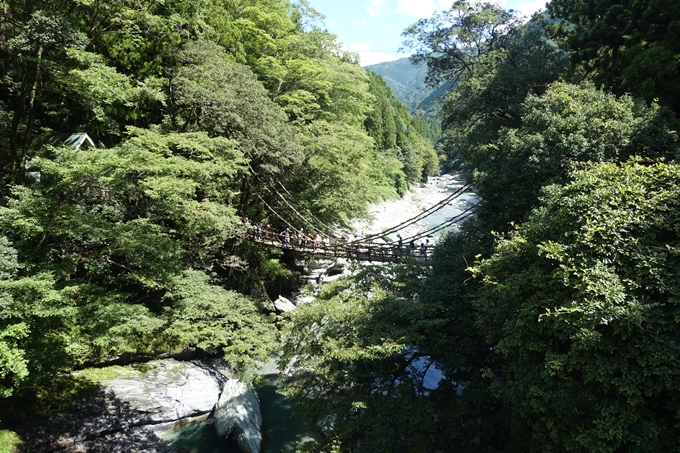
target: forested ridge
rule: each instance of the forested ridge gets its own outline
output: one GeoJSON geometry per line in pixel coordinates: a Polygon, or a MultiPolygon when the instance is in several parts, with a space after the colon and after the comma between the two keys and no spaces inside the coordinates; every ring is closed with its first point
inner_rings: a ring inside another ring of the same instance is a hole
{"type": "MultiPolygon", "coordinates": [[[[302,452],[355,452],[660,452],[677,450],[680,440],[680,265],[680,181],[677,90],[680,11],[676,1],[622,2],[555,0],[529,22],[497,6],[459,0],[449,9],[411,25],[403,34],[415,64],[427,63],[429,83],[453,85],[441,104],[442,136],[434,153],[432,129],[397,100],[381,78],[360,68],[355,55],[343,51],[307,3],[276,0],[76,0],[4,1],[0,26],[0,391],[3,425],[30,415],[57,415],[77,389],[68,372],[118,359],[190,351],[221,356],[238,371],[282,347],[281,368],[293,373],[284,390],[306,417],[311,440],[297,447],[302,452]],[[284,229],[287,224],[272,211],[286,211],[277,188],[285,188],[305,215],[337,228],[366,212],[368,202],[403,195],[409,186],[438,171],[441,159],[444,170],[456,169],[474,185],[482,201],[474,217],[438,244],[430,261],[364,269],[358,275],[323,287],[315,302],[301,306],[276,328],[255,298],[269,282],[291,275],[281,252],[242,240],[243,217],[284,229]],[[63,144],[63,134],[88,133],[95,145],[75,150],[63,144]]],[[[0,429],[1,441],[10,443],[15,435],[0,429]]]]}

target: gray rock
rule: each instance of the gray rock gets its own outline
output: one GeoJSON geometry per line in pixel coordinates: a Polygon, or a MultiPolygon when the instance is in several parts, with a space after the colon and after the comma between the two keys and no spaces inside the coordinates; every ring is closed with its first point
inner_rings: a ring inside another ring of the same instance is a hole
{"type": "Polygon", "coordinates": [[[311,259],[306,263],[305,268],[308,272],[312,272],[316,270],[322,270],[324,271],[330,267],[334,264],[334,260],[324,259],[311,259]]]}
{"type": "Polygon", "coordinates": [[[275,307],[277,313],[284,313],[288,312],[293,311],[296,307],[291,301],[280,295],[273,303],[275,307]]]}
{"type": "Polygon", "coordinates": [[[127,402],[133,416],[132,425],[167,422],[199,415],[210,412],[218,399],[220,392],[220,385],[219,380],[224,380],[224,377],[192,363],[173,360],[151,361],[148,365],[153,368],[142,376],[119,377],[101,382],[105,391],[114,395],[116,399],[127,402]]]}
{"type": "Polygon", "coordinates": [[[343,273],[339,274],[338,274],[331,276],[325,276],[323,280],[323,283],[331,283],[342,278],[346,277],[347,276],[343,273]]]}
{"type": "Polygon", "coordinates": [[[222,394],[215,408],[214,415],[214,424],[219,437],[226,438],[235,434],[237,442],[244,453],[259,453],[261,448],[262,436],[261,430],[262,422],[259,399],[255,391],[238,380],[230,379],[225,383],[222,394]]]}
{"type": "Polygon", "coordinates": [[[296,306],[298,306],[309,303],[313,302],[316,298],[312,295],[306,294],[301,294],[295,298],[295,302],[296,306]]]}
{"type": "Polygon", "coordinates": [[[339,272],[344,272],[346,269],[348,265],[348,261],[346,259],[342,258],[337,258],[337,259],[334,263],[328,270],[330,273],[330,271],[339,272]]]}

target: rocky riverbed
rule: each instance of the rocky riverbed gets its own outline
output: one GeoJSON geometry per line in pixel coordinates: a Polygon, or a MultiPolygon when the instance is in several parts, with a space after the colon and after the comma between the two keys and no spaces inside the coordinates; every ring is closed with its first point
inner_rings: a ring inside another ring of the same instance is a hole
{"type": "MultiPolygon", "coordinates": [[[[228,366],[220,359],[185,361],[167,359],[151,361],[135,368],[117,367],[118,375],[91,383],[89,391],[67,411],[49,420],[38,420],[26,422],[14,428],[25,441],[25,450],[35,452],[67,451],[72,452],[120,452],[167,453],[177,451],[167,444],[173,433],[190,424],[206,420],[210,417],[216,428],[218,436],[225,439],[231,437],[244,453],[259,453],[262,439],[259,400],[253,389],[234,379],[228,366]]],[[[75,379],[84,379],[75,373],[75,379]]]]}
{"type": "MultiPolygon", "coordinates": [[[[457,174],[429,177],[428,183],[421,183],[414,186],[405,196],[400,199],[387,200],[369,207],[370,219],[357,221],[352,225],[357,237],[379,233],[408,220],[416,216],[425,210],[443,200],[450,195],[452,191],[462,187],[464,183],[457,174]]],[[[401,233],[403,237],[411,236],[428,228],[427,218],[406,228],[401,233]]],[[[466,204],[466,200],[461,198],[453,202],[454,206],[462,206],[466,204]]]]}

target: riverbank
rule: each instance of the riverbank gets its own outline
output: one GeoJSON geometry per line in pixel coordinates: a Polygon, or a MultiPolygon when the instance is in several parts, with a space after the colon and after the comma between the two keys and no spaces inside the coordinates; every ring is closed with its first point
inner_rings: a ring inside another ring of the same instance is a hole
{"type": "MultiPolygon", "coordinates": [[[[366,220],[360,220],[353,223],[355,234],[358,237],[379,233],[410,219],[449,196],[454,191],[465,184],[459,174],[449,174],[429,178],[428,182],[416,185],[401,199],[386,200],[380,203],[374,204],[369,207],[370,218],[366,220]]],[[[426,229],[433,224],[426,218],[401,230],[402,237],[406,238],[426,229]]],[[[455,209],[467,205],[467,199],[460,198],[452,202],[451,206],[455,209]]]]}

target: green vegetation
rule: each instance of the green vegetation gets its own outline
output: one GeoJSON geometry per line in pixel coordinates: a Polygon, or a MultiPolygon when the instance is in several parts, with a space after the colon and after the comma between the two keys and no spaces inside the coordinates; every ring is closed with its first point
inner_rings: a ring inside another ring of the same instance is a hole
{"type": "Polygon", "coordinates": [[[381,76],[385,82],[392,90],[396,98],[403,102],[413,114],[417,112],[422,101],[433,93],[435,89],[426,85],[425,81],[427,73],[427,65],[416,66],[412,64],[408,58],[403,58],[396,60],[367,66],[364,68],[381,76]]]}
{"type": "MultiPolygon", "coordinates": [[[[407,28],[405,46],[415,49],[412,62],[428,64],[428,82],[443,83],[441,158],[474,184],[482,200],[473,218],[439,243],[430,261],[366,269],[354,277],[326,286],[316,301],[292,313],[283,328],[283,363],[295,374],[283,390],[306,416],[313,439],[298,448],[310,452],[663,452],[680,445],[679,339],[680,153],[677,88],[677,4],[658,2],[631,4],[553,0],[546,15],[523,25],[517,16],[494,5],[458,0],[449,10],[407,28]]],[[[320,17],[305,4],[277,0],[193,1],[52,1],[6,2],[0,29],[0,385],[4,423],[61,412],[111,374],[137,371],[92,368],[114,357],[192,351],[221,356],[241,370],[279,348],[276,329],[250,294],[291,273],[279,252],[241,239],[243,216],[272,225],[306,227],[286,203],[294,202],[301,213],[336,227],[365,212],[368,201],[397,196],[438,170],[439,158],[432,147],[440,132],[430,121],[411,116],[381,77],[358,66],[354,55],[342,51],[333,35],[312,24],[320,17]],[[58,133],[88,132],[96,146],[73,149],[60,143],[58,133]]],[[[0,447],[12,452],[20,441],[12,431],[0,431],[0,447]]]]}
{"type": "Polygon", "coordinates": [[[14,453],[19,451],[19,447],[24,443],[20,438],[15,432],[7,430],[0,430],[0,453],[14,453]]]}
{"type": "Polygon", "coordinates": [[[264,358],[277,347],[275,327],[250,295],[251,289],[292,274],[280,260],[281,252],[242,242],[244,216],[276,228],[306,226],[276,195],[284,187],[301,212],[336,227],[367,211],[367,202],[404,193],[410,185],[438,171],[438,158],[429,139],[432,130],[410,115],[387,88],[358,66],[356,56],[342,51],[334,36],[315,25],[321,17],[304,2],[239,0],[233,1],[38,1],[4,3],[0,28],[0,322],[0,398],[9,398],[7,407],[62,409],[63,404],[45,402],[45,389],[57,382],[68,382],[66,371],[102,363],[114,357],[193,351],[222,356],[237,370],[264,358]],[[87,132],[95,145],[74,149],[62,143],[60,136],[87,132]],[[391,120],[391,125],[367,124],[378,116],[391,120]]]}
{"type": "Polygon", "coordinates": [[[667,17],[654,18],[630,6],[554,0],[549,9],[558,16],[520,25],[515,16],[494,6],[457,1],[449,11],[418,22],[406,31],[407,45],[416,49],[415,62],[427,61],[431,80],[453,83],[443,105],[443,152],[448,168],[458,168],[474,184],[482,200],[475,217],[440,243],[427,267],[414,263],[389,270],[374,269],[326,289],[316,302],[291,315],[291,324],[286,328],[283,362],[294,364],[298,371],[286,389],[309,419],[314,440],[299,447],[304,452],[441,451],[482,452],[671,452],[680,442],[678,363],[680,276],[678,272],[680,147],[675,101],[666,84],[643,83],[630,90],[626,76],[645,77],[645,72],[619,65],[633,58],[626,43],[637,40],[650,65],[672,69],[679,54],[665,38],[653,41],[651,24],[675,23],[667,17]],[[573,21],[577,27],[561,26],[561,18],[573,21]]]}

